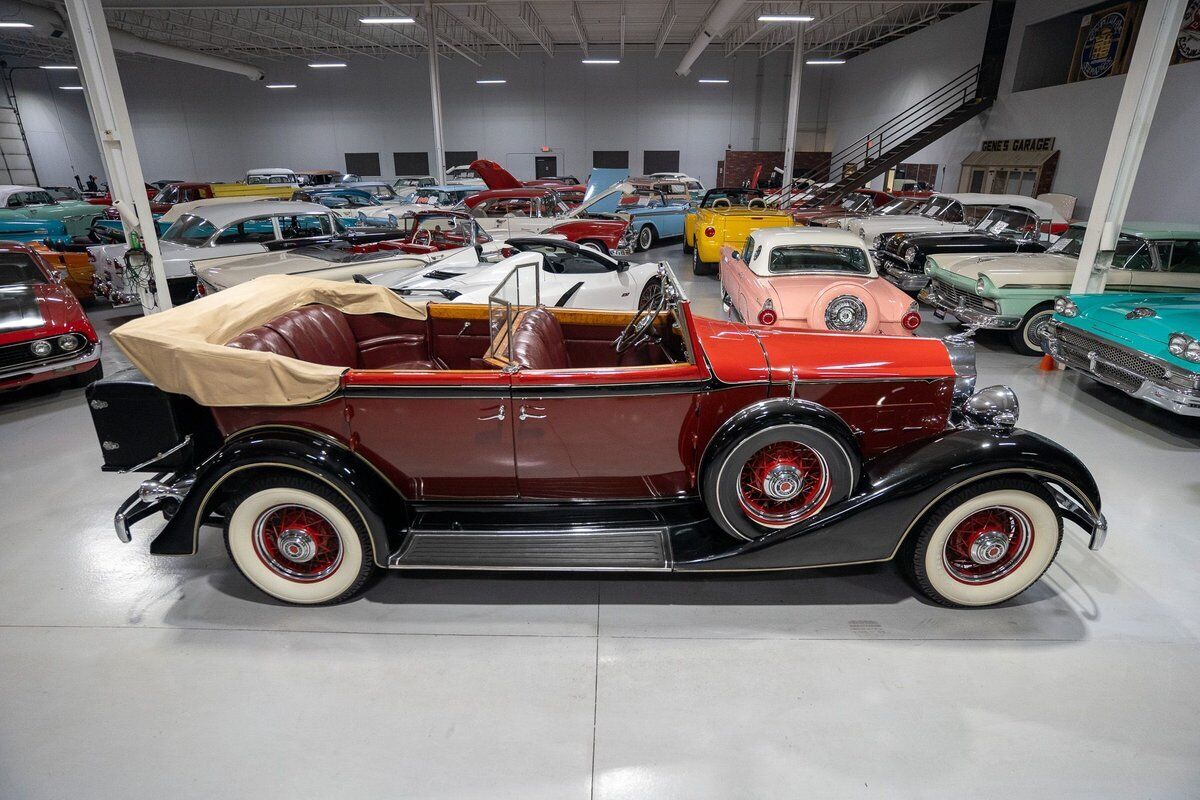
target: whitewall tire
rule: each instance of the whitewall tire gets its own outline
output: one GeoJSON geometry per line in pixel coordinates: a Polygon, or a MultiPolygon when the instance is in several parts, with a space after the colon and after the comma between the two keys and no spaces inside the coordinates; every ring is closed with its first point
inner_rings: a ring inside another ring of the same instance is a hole
{"type": "Polygon", "coordinates": [[[1010,333],[1010,343],[1014,350],[1020,354],[1034,356],[1041,356],[1044,352],[1038,335],[1050,322],[1055,312],[1052,307],[1033,308],[1023,319],[1019,327],[1010,333]]]}
{"type": "Polygon", "coordinates": [[[1050,566],[1058,551],[1062,535],[1061,519],[1048,492],[1035,482],[1016,478],[985,481],[959,490],[942,501],[909,536],[901,563],[923,593],[942,605],[961,607],[991,606],[1013,598],[1034,584],[1050,566]]]}
{"type": "Polygon", "coordinates": [[[227,549],[238,570],[260,590],[281,601],[302,605],[331,604],[350,598],[364,587],[374,571],[370,541],[360,515],[343,495],[319,480],[298,474],[253,479],[231,500],[225,535],[227,549]]]}
{"type": "Polygon", "coordinates": [[[652,247],[655,240],[654,229],[649,225],[645,225],[638,231],[637,244],[637,249],[644,252],[652,247]]]}

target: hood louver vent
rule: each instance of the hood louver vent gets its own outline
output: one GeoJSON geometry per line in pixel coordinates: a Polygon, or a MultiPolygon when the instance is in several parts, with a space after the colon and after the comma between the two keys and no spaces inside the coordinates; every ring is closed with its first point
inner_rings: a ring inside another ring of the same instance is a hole
{"type": "Polygon", "coordinates": [[[462,276],[466,273],[458,273],[441,270],[433,270],[423,275],[422,277],[437,280],[446,280],[462,276]]]}

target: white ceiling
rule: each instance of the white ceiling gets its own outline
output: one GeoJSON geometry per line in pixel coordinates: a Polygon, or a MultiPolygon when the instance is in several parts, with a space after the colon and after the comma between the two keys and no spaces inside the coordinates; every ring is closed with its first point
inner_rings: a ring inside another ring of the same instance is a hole
{"type": "MultiPolygon", "coordinates": [[[[111,26],[148,39],[262,65],[299,59],[365,57],[420,57],[425,47],[427,19],[424,3],[342,1],[252,0],[253,5],[227,0],[113,0],[103,3],[111,26]],[[363,16],[413,16],[415,25],[368,25],[358,22],[363,16]]],[[[442,56],[477,61],[490,53],[535,53],[606,56],[637,50],[674,54],[693,41],[715,3],[711,0],[532,0],[528,2],[433,0],[433,17],[442,56]]],[[[726,31],[710,47],[727,55],[751,52],[761,57],[789,43],[795,32],[794,24],[757,22],[760,13],[803,13],[817,18],[805,26],[805,48],[810,57],[852,57],[984,1],[949,2],[810,0],[790,3],[746,2],[726,31]]],[[[0,31],[0,55],[38,62],[70,60],[70,41],[37,39],[18,30],[0,31]]]]}

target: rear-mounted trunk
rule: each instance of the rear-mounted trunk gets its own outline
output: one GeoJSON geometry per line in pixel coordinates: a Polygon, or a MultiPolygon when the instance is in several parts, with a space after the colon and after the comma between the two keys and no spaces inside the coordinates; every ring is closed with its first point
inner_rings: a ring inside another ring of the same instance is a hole
{"type": "Polygon", "coordinates": [[[211,453],[219,443],[220,438],[210,411],[184,396],[161,391],[135,368],[128,368],[94,383],[85,392],[104,460],[103,470],[111,472],[129,471],[166,472],[190,468],[211,453]]]}

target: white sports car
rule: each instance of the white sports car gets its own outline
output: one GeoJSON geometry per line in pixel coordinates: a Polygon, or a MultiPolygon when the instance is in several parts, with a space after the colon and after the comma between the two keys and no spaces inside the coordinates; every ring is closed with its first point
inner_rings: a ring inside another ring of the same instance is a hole
{"type": "Polygon", "coordinates": [[[516,251],[515,255],[502,259],[484,257],[472,266],[442,262],[431,269],[415,273],[405,269],[380,271],[364,275],[369,282],[390,287],[410,302],[425,301],[473,303],[486,304],[490,295],[516,265],[540,262],[537,278],[540,285],[540,297],[552,306],[624,310],[637,309],[645,293],[654,291],[658,280],[660,263],[632,263],[601,253],[596,249],[566,241],[541,237],[511,238],[506,244],[506,251],[516,251]]]}

